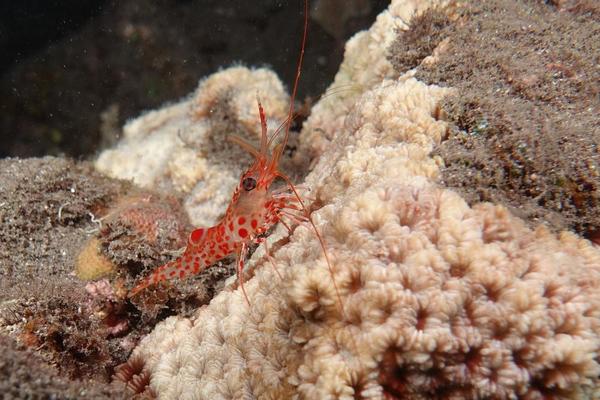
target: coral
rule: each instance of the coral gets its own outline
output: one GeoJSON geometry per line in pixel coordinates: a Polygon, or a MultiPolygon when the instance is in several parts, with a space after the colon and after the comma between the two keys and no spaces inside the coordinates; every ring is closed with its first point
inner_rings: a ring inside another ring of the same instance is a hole
{"type": "Polygon", "coordinates": [[[21,298],[23,293],[31,292],[32,282],[41,278],[46,287],[42,292],[61,291],[58,287],[69,286],[71,279],[67,277],[73,270],[73,265],[87,238],[81,233],[91,228],[93,216],[101,213],[118,193],[126,187],[120,182],[107,179],[92,169],[88,163],[77,164],[70,160],[48,157],[38,159],[0,159],[0,244],[0,300],[21,298]]]}
{"type": "Polygon", "coordinates": [[[252,305],[246,304],[239,288],[229,286],[191,318],[172,317],[162,322],[135,348],[132,357],[150,378],[149,388],[160,398],[198,399],[259,398],[387,398],[391,399],[506,398],[589,398],[600,395],[600,251],[593,244],[570,233],[554,234],[542,227],[532,230],[501,206],[486,203],[470,207],[458,194],[436,185],[442,160],[431,157],[431,151],[447,134],[447,124],[437,119],[440,100],[453,90],[423,84],[407,73],[396,80],[386,79],[392,68],[384,53],[399,26],[403,28],[411,15],[429,4],[396,0],[369,31],[349,41],[345,61],[335,81],[354,81],[364,86],[357,92],[323,100],[332,104],[318,104],[303,129],[298,158],[312,159],[315,166],[304,182],[312,189],[312,217],[324,240],[342,301],[340,305],[330,270],[314,231],[305,225],[296,226],[288,236],[281,226],[268,238],[282,280],[259,249],[247,265],[254,275],[244,284],[252,305]]]}
{"type": "Polygon", "coordinates": [[[33,306],[28,306],[27,322],[22,327],[21,338],[26,337],[30,345],[37,345],[36,348],[43,348],[46,356],[54,361],[62,373],[74,379],[97,377],[101,380],[107,378],[107,372],[103,367],[104,363],[108,364],[112,361],[108,343],[104,339],[105,332],[97,318],[82,309],[81,302],[73,301],[80,296],[76,294],[69,298],[53,298],[43,301],[38,300],[33,306]]]}
{"type": "Polygon", "coordinates": [[[509,0],[493,0],[482,2],[467,2],[458,9],[459,23],[445,24],[439,12],[427,12],[414,23],[416,31],[425,34],[420,36],[407,32],[401,33],[390,51],[390,58],[399,73],[413,67],[409,49],[420,49],[432,39],[446,38],[448,45],[439,55],[436,63],[419,65],[415,76],[426,83],[453,86],[458,94],[442,101],[441,108],[453,124],[449,137],[436,151],[448,166],[441,171],[444,185],[457,191],[470,203],[485,201],[503,204],[529,222],[531,227],[543,222],[556,231],[569,229],[593,240],[600,218],[600,129],[597,116],[600,109],[600,71],[597,67],[600,50],[600,33],[597,16],[587,12],[568,11],[569,6],[559,11],[543,2],[517,2],[509,0]]]}
{"type": "MultiPolygon", "coordinates": [[[[86,163],[51,157],[38,159],[0,159],[0,278],[0,351],[3,355],[0,360],[0,397],[9,399],[16,398],[121,398],[120,394],[107,386],[113,367],[125,361],[131,347],[125,351],[118,344],[123,338],[111,338],[107,334],[110,329],[87,307],[88,299],[83,282],[72,273],[79,253],[87,240],[86,233],[98,228],[95,218],[103,214],[117,196],[130,186],[105,177],[86,163]],[[28,349],[16,348],[9,342],[15,340],[28,349]]],[[[140,332],[127,336],[129,342],[137,342],[140,332]]]]}
{"type": "Polygon", "coordinates": [[[407,0],[405,1],[393,1],[389,7],[377,17],[376,21],[368,31],[363,31],[356,34],[346,43],[344,59],[334,80],[324,98],[313,107],[311,115],[304,124],[299,148],[295,158],[298,164],[302,164],[308,161],[313,161],[321,155],[335,136],[342,135],[345,131],[344,123],[349,112],[353,112],[354,105],[362,93],[386,80],[397,76],[392,64],[386,57],[388,47],[393,43],[397,36],[397,30],[408,30],[411,16],[422,12],[430,7],[442,4],[446,1],[430,1],[407,0]]]}
{"type": "Polygon", "coordinates": [[[392,44],[388,54],[388,58],[397,72],[402,73],[419,66],[426,58],[431,56],[437,47],[444,39],[447,34],[445,30],[450,23],[450,19],[448,14],[450,10],[434,7],[414,17],[410,23],[410,29],[404,31],[400,31],[398,36],[392,44]]]}
{"type": "MultiPolygon", "coordinates": [[[[176,247],[180,247],[185,244],[187,223],[176,199],[172,198],[163,199],[151,194],[126,197],[112,210],[109,213],[106,221],[107,225],[114,223],[126,225],[134,231],[148,243],[157,244],[159,240],[163,238],[176,247]]],[[[166,243],[159,243],[164,246],[166,243]]]]}
{"type": "Polygon", "coordinates": [[[201,83],[193,96],[180,102],[157,111],[152,111],[128,123],[123,129],[123,138],[116,148],[104,151],[95,162],[96,168],[112,177],[131,180],[141,187],[181,192],[186,196],[185,208],[193,224],[197,226],[211,226],[217,221],[229,201],[231,192],[237,183],[240,171],[251,161],[244,152],[226,140],[227,135],[236,134],[255,142],[261,134],[256,99],[257,94],[261,97],[271,129],[275,129],[287,117],[287,99],[281,83],[274,73],[266,69],[251,70],[244,67],[233,67],[212,75],[201,83]]]}
{"type": "Polygon", "coordinates": [[[285,398],[297,393],[303,398],[472,398],[528,396],[535,397],[554,387],[563,396],[582,396],[597,385],[600,317],[600,253],[588,242],[568,233],[557,238],[542,228],[532,231],[502,207],[486,204],[471,209],[457,194],[430,183],[437,175],[437,165],[427,154],[445,133],[445,124],[433,119],[437,102],[448,90],[429,86],[410,79],[365,92],[344,136],[338,136],[307,179],[322,207],[313,213],[333,261],[345,311],[341,315],[330,274],[313,231],[301,225],[273,255],[284,280],[259,258],[254,278],[245,285],[253,305],[248,309],[239,291],[221,293],[193,319],[171,318],[158,326],[134,352],[134,357],[143,357],[152,377],[149,385],[163,398],[285,398]]]}
{"type": "Polygon", "coordinates": [[[124,290],[115,290],[107,279],[103,279],[98,281],[86,284],[85,288],[86,292],[90,295],[90,299],[86,302],[87,312],[102,320],[107,336],[122,336],[129,331],[129,313],[123,300],[126,294],[124,290]]]}
{"type": "Polygon", "coordinates": [[[150,378],[149,372],[144,369],[144,360],[140,357],[133,357],[123,364],[117,367],[115,371],[115,379],[116,379],[126,384],[126,386],[130,393],[135,394],[141,394],[143,393],[148,395],[148,397],[153,397],[153,393],[150,391],[146,392],[150,378]]]}

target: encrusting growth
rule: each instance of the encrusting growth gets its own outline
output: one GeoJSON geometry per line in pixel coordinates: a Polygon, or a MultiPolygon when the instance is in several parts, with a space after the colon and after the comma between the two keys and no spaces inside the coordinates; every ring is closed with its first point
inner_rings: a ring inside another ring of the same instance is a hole
{"type": "Polygon", "coordinates": [[[94,280],[112,273],[116,270],[116,266],[100,252],[100,243],[97,238],[91,238],[85,245],[78,256],[75,268],[75,272],[78,278],[84,280],[94,280]]]}

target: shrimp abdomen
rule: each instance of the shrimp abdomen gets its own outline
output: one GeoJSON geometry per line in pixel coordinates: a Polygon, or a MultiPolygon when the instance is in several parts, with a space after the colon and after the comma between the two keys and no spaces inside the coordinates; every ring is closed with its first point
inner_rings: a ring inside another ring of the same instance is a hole
{"type": "Polygon", "coordinates": [[[130,297],[134,296],[141,291],[160,282],[177,277],[181,278],[185,278],[189,269],[189,264],[184,261],[183,256],[173,261],[167,263],[155,269],[150,275],[145,278],[136,286],[130,291],[129,296],[130,297]]]}
{"type": "Polygon", "coordinates": [[[166,280],[180,279],[184,279],[192,275],[199,273],[214,263],[228,255],[235,249],[226,241],[225,230],[222,224],[218,225],[210,228],[198,228],[191,233],[188,240],[188,244],[183,255],[173,261],[167,263],[155,269],[149,276],[145,278],[136,286],[131,291],[129,295],[131,297],[143,290],[166,280]]]}

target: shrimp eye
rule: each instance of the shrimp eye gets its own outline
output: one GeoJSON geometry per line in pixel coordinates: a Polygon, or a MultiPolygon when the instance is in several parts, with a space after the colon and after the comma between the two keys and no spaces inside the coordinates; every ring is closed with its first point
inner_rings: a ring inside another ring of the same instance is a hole
{"type": "Polygon", "coordinates": [[[256,188],[257,183],[255,179],[251,177],[243,178],[242,185],[245,191],[250,191],[256,188]]]}

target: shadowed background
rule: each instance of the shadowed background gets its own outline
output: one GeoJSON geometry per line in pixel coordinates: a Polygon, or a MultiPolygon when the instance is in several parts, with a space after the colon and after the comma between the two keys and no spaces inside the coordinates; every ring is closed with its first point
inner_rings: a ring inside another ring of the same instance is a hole
{"type": "MultiPolygon", "coordinates": [[[[253,66],[271,66],[288,86],[292,83],[301,36],[303,6],[301,0],[287,1],[208,0],[198,1],[174,0],[138,0],[123,2],[100,0],[77,1],[71,0],[59,1],[26,0],[22,2],[3,2],[0,7],[0,157],[19,156],[63,155],[84,158],[115,142],[121,125],[129,118],[167,102],[176,100],[192,92],[201,78],[224,67],[237,63],[253,66]]],[[[344,41],[358,30],[368,27],[388,2],[383,0],[321,0],[312,2],[308,45],[298,99],[319,95],[332,79],[341,61],[344,41]]]]}

